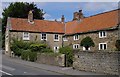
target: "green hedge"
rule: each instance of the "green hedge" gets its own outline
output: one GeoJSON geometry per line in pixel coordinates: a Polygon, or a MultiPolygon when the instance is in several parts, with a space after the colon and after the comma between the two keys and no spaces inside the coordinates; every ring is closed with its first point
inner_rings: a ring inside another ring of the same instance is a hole
{"type": "Polygon", "coordinates": [[[43,49],[47,48],[47,45],[45,44],[31,44],[30,47],[31,51],[36,52],[42,52],[43,49]]]}
{"type": "Polygon", "coordinates": [[[12,41],[10,48],[11,46],[11,50],[15,53],[16,56],[21,56],[22,51],[25,50],[30,49],[31,42],[25,42],[21,40],[17,41],[19,40],[13,39],[13,43],[12,41]]]}
{"type": "Polygon", "coordinates": [[[29,56],[30,50],[24,50],[21,55],[21,58],[24,60],[29,60],[29,56]]]}
{"type": "Polygon", "coordinates": [[[32,52],[29,50],[24,50],[21,55],[21,58],[24,60],[32,61],[33,62],[37,60],[37,53],[36,52],[32,52]]]}
{"type": "Polygon", "coordinates": [[[37,60],[37,53],[35,52],[29,52],[29,61],[32,61],[33,62],[37,60]]]}

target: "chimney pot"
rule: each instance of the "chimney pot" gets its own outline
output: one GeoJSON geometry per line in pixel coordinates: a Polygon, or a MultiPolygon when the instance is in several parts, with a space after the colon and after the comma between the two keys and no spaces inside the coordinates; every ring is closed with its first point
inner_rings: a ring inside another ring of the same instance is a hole
{"type": "Polygon", "coordinates": [[[65,18],[64,15],[62,15],[61,20],[62,24],[63,23],[65,22],[65,18]]]}
{"type": "Polygon", "coordinates": [[[79,10],[79,12],[82,12],[82,10],[79,10]]]}

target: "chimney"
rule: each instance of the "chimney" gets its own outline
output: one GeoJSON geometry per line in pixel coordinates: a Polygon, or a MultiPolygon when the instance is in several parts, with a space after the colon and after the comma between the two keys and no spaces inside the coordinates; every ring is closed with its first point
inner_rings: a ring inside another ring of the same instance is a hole
{"type": "Polygon", "coordinates": [[[82,11],[83,10],[79,10],[79,12],[74,12],[73,19],[74,20],[79,20],[83,18],[84,18],[82,11]]]}
{"type": "Polygon", "coordinates": [[[30,10],[28,16],[28,22],[33,22],[33,14],[32,10],[30,10]]]}
{"type": "Polygon", "coordinates": [[[62,23],[66,22],[65,21],[64,15],[62,15],[61,20],[62,23]]]}
{"type": "Polygon", "coordinates": [[[83,18],[84,18],[82,11],[83,10],[79,10],[79,20],[83,18]]]}
{"type": "Polygon", "coordinates": [[[74,20],[78,20],[78,16],[79,18],[78,13],[79,12],[74,12],[73,19],[74,20]]]}

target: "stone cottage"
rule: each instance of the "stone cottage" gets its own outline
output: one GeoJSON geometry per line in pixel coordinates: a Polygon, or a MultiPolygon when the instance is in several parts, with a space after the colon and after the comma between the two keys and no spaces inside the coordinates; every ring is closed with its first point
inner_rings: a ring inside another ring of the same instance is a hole
{"type": "Polygon", "coordinates": [[[88,17],[84,17],[81,9],[79,12],[74,12],[73,16],[73,20],[68,22],[65,22],[65,19],[63,15],[62,14],[61,20],[60,22],[56,21],[52,21],[44,20],[33,19],[33,15],[32,11],[29,12],[28,17],[27,19],[21,18],[16,18],[8,17],[6,30],[5,43],[5,53],[9,55],[10,53],[10,42],[13,37],[19,39],[17,40],[32,41],[46,41],[49,46],[55,51],[53,52],[58,52],[59,48],[63,46],[70,46],[74,49],[86,50],[85,47],[81,47],[80,44],[81,40],[86,37],[88,36],[92,38],[95,44],[95,47],[87,48],[90,50],[115,50],[115,43],[118,38],[119,31],[118,16],[118,11],[120,10],[116,9],[118,10],[114,10],[102,13],[88,17]]]}

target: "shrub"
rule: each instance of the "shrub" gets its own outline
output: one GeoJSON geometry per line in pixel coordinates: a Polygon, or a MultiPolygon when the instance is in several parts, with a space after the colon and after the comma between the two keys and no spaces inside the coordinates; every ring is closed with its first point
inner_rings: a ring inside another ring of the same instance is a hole
{"type": "Polygon", "coordinates": [[[29,61],[32,61],[33,62],[37,60],[37,53],[35,52],[30,52],[29,55],[29,61]]]}
{"type": "Polygon", "coordinates": [[[15,52],[14,50],[15,55],[19,57],[20,57],[23,51],[23,49],[21,49],[17,48],[15,52]]]}
{"type": "Polygon", "coordinates": [[[68,46],[64,47],[63,47],[59,49],[59,53],[65,54],[66,56],[66,66],[72,66],[73,60],[73,53],[72,49],[68,46]]]}
{"type": "Polygon", "coordinates": [[[42,52],[43,49],[48,47],[47,46],[46,44],[31,44],[30,47],[31,51],[36,52],[42,52]]]}
{"type": "Polygon", "coordinates": [[[29,49],[30,48],[30,44],[32,43],[28,42],[25,42],[21,40],[19,41],[15,39],[13,39],[13,42],[11,44],[11,50],[16,54],[14,55],[21,56],[22,51],[25,50],[29,49]]]}
{"type": "Polygon", "coordinates": [[[86,37],[81,41],[80,45],[85,47],[86,49],[87,51],[89,47],[93,46],[94,48],[95,45],[92,39],[88,36],[86,37]]]}
{"type": "Polygon", "coordinates": [[[115,45],[118,51],[120,51],[120,40],[116,40],[116,41],[115,45]]]}
{"type": "Polygon", "coordinates": [[[43,51],[41,52],[46,53],[53,53],[52,49],[48,48],[45,48],[41,50],[43,51]]]}
{"type": "Polygon", "coordinates": [[[30,50],[24,50],[21,55],[21,58],[24,60],[29,60],[29,56],[30,50]]]}

